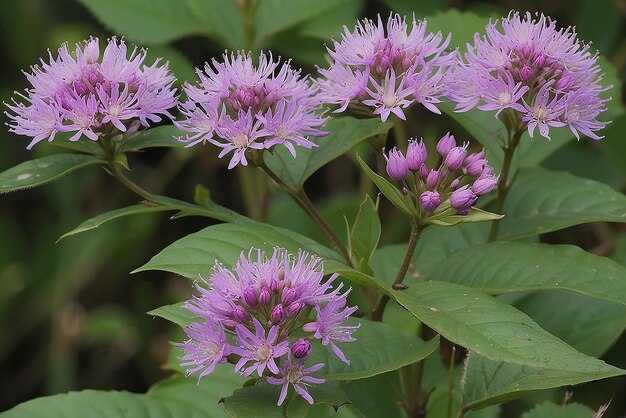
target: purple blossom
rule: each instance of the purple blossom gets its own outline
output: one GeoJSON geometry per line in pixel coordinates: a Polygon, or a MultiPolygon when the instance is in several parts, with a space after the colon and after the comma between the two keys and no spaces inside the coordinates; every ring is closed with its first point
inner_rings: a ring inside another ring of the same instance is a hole
{"type": "Polygon", "coordinates": [[[409,173],[409,169],[406,158],[399,149],[393,148],[385,158],[387,162],[386,167],[386,171],[389,177],[397,181],[405,181],[409,173]]]}
{"type": "Polygon", "coordinates": [[[444,163],[447,168],[452,171],[458,170],[462,165],[465,159],[467,152],[468,142],[462,146],[458,146],[451,149],[446,156],[444,160],[444,163]]]}
{"type": "Polygon", "coordinates": [[[345,26],[341,41],[333,40],[333,47],[327,49],[332,61],[329,69],[318,69],[322,78],[316,81],[320,88],[322,97],[325,102],[340,105],[336,112],[343,112],[349,107],[356,112],[371,115],[380,115],[382,121],[386,121],[391,113],[402,119],[406,118],[402,110],[418,102],[433,112],[440,113],[436,106],[440,102],[444,92],[445,75],[454,63],[455,53],[448,54],[444,52],[449,43],[450,35],[445,39],[439,32],[435,34],[426,31],[426,20],[418,21],[413,17],[412,24],[408,25],[405,18],[398,14],[391,13],[385,26],[379,15],[376,22],[369,20],[359,21],[352,32],[345,26]]]}
{"type": "Polygon", "coordinates": [[[321,384],[325,382],[325,379],[317,378],[309,375],[324,367],[324,363],[319,363],[304,369],[303,359],[293,359],[290,354],[287,359],[283,361],[278,377],[270,376],[266,378],[267,382],[273,385],[282,385],[281,393],[277,402],[278,406],[282,405],[286,398],[289,385],[292,384],[296,392],[301,396],[310,404],[314,403],[313,399],[305,388],[314,384],[321,384]]]}
{"type": "Polygon", "coordinates": [[[441,197],[439,193],[435,191],[424,191],[420,196],[420,201],[421,207],[424,212],[428,212],[430,213],[435,211],[441,204],[441,197]]]}
{"type": "Polygon", "coordinates": [[[239,345],[231,349],[233,353],[242,356],[235,367],[235,371],[240,373],[245,376],[249,376],[256,370],[259,377],[262,376],[266,368],[274,374],[278,374],[279,370],[275,360],[289,352],[289,342],[286,340],[279,340],[279,327],[275,325],[271,327],[267,333],[259,321],[253,317],[254,330],[254,334],[247,328],[239,324],[236,327],[236,334],[239,345]],[[253,362],[250,366],[245,366],[250,362],[253,362]]]}
{"type": "Polygon", "coordinates": [[[180,358],[182,361],[181,366],[187,367],[186,376],[188,376],[202,370],[198,378],[198,382],[203,377],[213,372],[216,364],[226,362],[225,357],[230,354],[230,348],[226,341],[224,329],[220,324],[209,321],[201,323],[194,323],[183,329],[189,338],[185,342],[176,345],[184,350],[184,355],[180,358]]]}
{"type": "Polygon", "coordinates": [[[421,139],[419,143],[415,140],[409,140],[407,147],[406,158],[407,165],[409,169],[413,171],[417,171],[426,161],[427,157],[427,150],[425,145],[421,139]]]}
{"type": "Polygon", "coordinates": [[[263,150],[279,145],[285,146],[294,157],[298,146],[309,149],[318,145],[308,138],[328,135],[322,129],[327,119],[323,114],[320,101],[316,96],[318,88],[286,62],[282,64],[274,60],[271,54],[260,53],[258,65],[254,65],[250,54],[238,52],[224,55],[222,63],[215,60],[205,66],[204,71],[198,70],[199,82],[195,85],[186,83],[183,88],[189,99],[178,106],[184,119],[174,123],[187,135],[181,140],[191,146],[204,142],[209,142],[222,148],[219,158],[233,152],[229,167],[247,164],[246,152],[250,149],[263,150]]]}
{"type": "Polygon", "coordinates": [[[294,342],[291,348],[292,355],[296,358],[302,358],[308,355],[311,349],[311,345],[310,341],[302,338],[295,342],[294,342]]]}
{"type": "Polygon", "coordinates": [[[437,151],[441,156],[445,158],[452,149],[456,146],[456,142],[454,136],[447,132],[438,142],[436,146],[437,151]]]}
{"type": "Polygon", "coordinates": [[[498,177],[489,175],[478,178],[471,187],[471,190],[478,196],[489,194],[496,186],[498,181],[498,177]]]}
{"type": "Polygon", "coordinates": [[[315,322],[306,323],[303,327],[304,331],[314,333],[314,337],[321,340],[323,346],[330,345],[335,354],[346,364],[350,364],[350,362],[334,341],[343,342],[351,342],[356,340],[351,334],[358,329],[360,325],[354,326],[344,325],[344,323],[350,315],[356,311],[357,307],[346,307],[346,296],[330,300],[325,307],[316,306],[317,318],[315,322]]]}
{"type": "Polygon", "coordinates": [[[455,102],[457,111],[466,111],[475,107],[481,110],[495,111],[496,118],[503,111],[507,112],[508,128],[515,130],[528,130],[531,137],[536,127],[541,135],[549,139],[549,128],[568,126],[578,139],[580,132],[594,139],[601,139],[595,132],[605,127],[608,122],[597,121],[600,114],[606,110],[604,104],[608,99],[602,99],[599,94],[612,86],[602,86],[602,72],[597,62],[599,54],[590,52],[590,46],[579,41],[573,28],[557,28],[556,22],[541,14],[535,20],[529,12],[523,15],[512,12],[499,22],[490,22],[486,29],[486,36],[475,35],[473,45],[468,45],[468,50],[458,62],[453,71],[446,74],[447,96],[455,102]]]}
{"type": "Polygon", "coordinates": [[[98,37],[76,45],[74,52],[69,50],[68,44],[64,44],[58,49],[56,58],[50,53],[48,62],[41,60],[41,64],[31,67],[31,73],[25,73],[32,87],[8,104],[9,130],[19,135],[29,136],[33,139],[26,148],[31,149],[35,144],[45,139],[52,141],[59,132],[75,133],[69,139],[76,142],[83,136],[95,141],[106,132],[108,136],[133,130],[141,126],[148,127],[150,122],[159,122],[162,115],[172,118],[168,110],[177,105],[176,90],[172,86],[176,78],[170,73],[167,62],[159,66],[160,58],[149,67],[145,65],[146,51],[135,47],[129,53],[125,41],[114,38],[110,39],[101,57],[98,37]]]}
{"type": "Polygon", "coordinates": [[[459,188],[452,193],[450,197],[450,203],[452,207],[456,209],[463,214],[467,214],[465,212],[475,203],[477,199],[477,195],[470,189],[468,185],[466,185],[459,188]]]}

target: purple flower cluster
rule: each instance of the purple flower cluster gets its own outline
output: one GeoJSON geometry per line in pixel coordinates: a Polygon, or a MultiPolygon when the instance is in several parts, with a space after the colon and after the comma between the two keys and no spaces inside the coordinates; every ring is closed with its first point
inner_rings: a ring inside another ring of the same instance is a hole
{"type": "Polygon", "coordinates": [[[184,328],[189,339],[178,345],[184,349],[181,366],[187,367],[187,376],[200,371],[199,379],[213,371],[217,363],[235,362],[235,371],[244,376],[249,376],[256,372],[259,377],[265,377],[268,383],[283,386],[278,404],[283,404],[289,384],[311,404],[312,399],[306,390],[307,385],[325,381],[308,375],[324,367],[323,362],[306,368],[304,364],[312,349],[311,339],[320,340],[323,346],[330,346],[340,359],[349,364],[348,360],[336,343],[356,341],[351,334],[359,327],[344,324],[346,320],[358,307],[346,307],[349,289],[341,294],[343,283],[332,286],[338,275],[334,274],[325,281],[321,259],[300,251],[296,257],[291,257],[284,249],[276,249],[270,259],[261,250],[256,251],[256,260],[252,259],[252,249],[247,258],[243,253],[232,271],[217,263],[207,282],[195,284],[200,293],[185,304],[186,309],[199,316],[203,320],[184,328]],[[299,329],[310,335],[293,341],[292,335],[299,329]],[[312,312],[316,312],[314,318],[309,318],[312,312]]]}
{"type": "Polygon", "coordinates": [[[330,69],[318,69],[323,78],[318,81],[325,102],[339,105],[338,113],[349,107],[356,112],[371,114],[380,115],[382,121],[386,121],[391,113],[405,120],[403,109],[419,102],[433,113],[441,114],[436,105],[444,93],[444,76],[455,60],[455,53],[448,54],[444,52],[449,43],[450,35],[445,40],[440,32],[434,34],[426,31],[427,21],[413,19],[410,31],[404,16],[392,13],[387,21],[386,30],[379,15],[377,23],[367,20],[357,23],[352,33],[345,26],[341,41],[332,40],[334,49],[327,48],[332,60],[330,69]]]}
{"type": "Polygon", "coordinates": [[[248,149],[269,149],[276,145],[284,145],[295,158],[296,151],[293,144],[306,148],[312,148],[316,146],[307,136],[318,137],[328,135],[322,128],[327,119],[321,115],[321,103],[316,95],[318,88],[290,66],[289,62],[274,61],[272,55],[260,54],[258,64],[254,65],[251,55],[241,52],[223,55],[224,62],[212,61],[212,66],[207,63],[203,72],[196,70],[200,80],[197,85],[186,84],[182,87],[189,99],[178,106],[185,120],[176,122],[177,127],[188,133],[183,140],[190,146],[200,143],[209,142],[221,148],[220,158],[233,151],[233,155],[228,168],[232,168],[238,164],[247,165],[246,153],[248,149]]]}
{"type": "Polygon", "coordinates": [[[591,54],[589,46],[579,41],[573,28],[557,29],[555,22],[541,14],[536,21],[528,12],[523,17],[513,11],[508,17],[501,20],[499,29],[497,23],[490,23],[486,28],[486,36],[482,38],[476,33],[473,45],[468,45],[468,51],[448,77],[448,97],[457,103],[456,111],[466,111],[475,107],[482,110],[495,111],[508,125],[510,129],[521,131],[527,129],[531,138],[537,128],[542,136],[549,138],[549,128],[568,126],[578,139],[580,133],[594,139],[602,139],[594,132],[603,128],[608,123],[596,120],[605,109],[604,103],[610,99],[601,99],[599,94],[609,88],[600,84],[602,80],[601,68],[597,65],[598,54],[591,54]]]}
{"type": "Polygon", "coordinates": [[[58,132],[76,132],[69,140],[76,141],[83,136],[95,141],[104,133],[111,135],[121,132],[136,131],[142,126],[147,127],[150,122],[159,122],[162,115],[174,118],[167,110],[177,105],[176,90],[172,87],[175,77],[171,75],[167,63],[160,65],[160,58],[150,66],[143,65],[146,57],[146,50],[133,48],[129,55],[124,41],[112,37],[101,55],[98,38],[92,38],[81,44],[77,44],[75,51],[70,51],[66,43],[58,49],[57,59],[50,53],[48,63],[41,59],[41,64],[32,67],[32,73],[24,73],[32,86],[23,93],[17,93],[20,99],[6,105],[12,113],[5,112],[10,119],[9,127],[11,132],[33,138],[27,148],[31,148],[37,143],[45,139],[52,141],[58,132]]]}
{"type": "Polygon", "coordinates": [[[435,212],[440,213],[451,207],[460,215],[467,215],[470,209],[476,202],[478,197],[490,193],[495,187],[498,181],[498,176],[493,175],[493,168],[487,164],[484,151],[469,154],[467,150],[468,142],[458,147],[454,137],[448,133],[438,141],[436,149],[442,160],[440,165],[435,169],[430,169],[426,166],[427,156],[427,150],[425,144],[414,140],[409,141],[405,155],[397,148],[392,149],[385,157],[387,161],[386,170],[390,178],[403,184],[403,191],[411,196],[419,206],[424,217],[435,212]]]}

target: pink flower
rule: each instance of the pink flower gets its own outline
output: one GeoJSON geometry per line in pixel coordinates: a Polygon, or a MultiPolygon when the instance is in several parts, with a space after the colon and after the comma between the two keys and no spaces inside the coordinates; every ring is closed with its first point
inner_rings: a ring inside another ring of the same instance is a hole
{"type": "Polygon", "coordinates": [[[289,385],[292,384],[296,392],[306,400],[309,404],[313,404],[314,400],[308,392],[306,388],[312,384],[322,384],[326,380],[313,377],[309,375],[324,367],[323,363],[316,364],[308,368],[304,368],[303,363],[303,359],[293,359],[290,354],[288,359],[284,360],[277,377],[267,377],[267,382],[273,385],[282,385],[281,392],[277,404],[278,406],[282,405],[286,398],[289,385]]]}
{"type": "Polygon", "coordinates": [[[242,356],[235,366],[235,371],[240,373],[245,376],[249,376],[256,370],[259,377],[261,377],[266,368],[274,374],[278,374],[279,370],[275,360],[289,352],[289,342],[286,340],[279,340],[279,332],[280,328],[276,325],[272,326],[267,333],[266,338],[266,331],[257,319],[253,317],[254,334],[244,326],[239,324],[236,327],[236,334],[239,345],[231,348],[233,353],[242,356]],[[252,365],[246,366],[251,361],[252,365]]]}

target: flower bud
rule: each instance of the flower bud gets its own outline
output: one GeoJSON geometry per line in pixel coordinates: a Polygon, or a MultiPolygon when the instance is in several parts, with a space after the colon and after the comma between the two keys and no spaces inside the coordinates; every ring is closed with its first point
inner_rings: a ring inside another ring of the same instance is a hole
{"type": "Polygon", "coordinates": [[[397,181],[405,181],[408,175],[409,171],[406,159],[400,150],[396,148],[390,151],[388,156],[385,156],[386,160],[387,160],[386,171],[389,177],[397,181]]]}
{"type": "Polygon", "coordinates": [[[493,167],[489,165],[486,165],[483,170],[479,177],[480,178],[482,178],[490,176],[493,172],[493,167]]]}
{"type": "Polygon", "coordinates": [[[282,294],[281,301],[284,306],[288,306],[290,304],[295,300],[297,293],[295,289],[293,288],[286,288],[288,289],[284,289],[282,294]]]}
{"type": "Polygon", "coordinates": [[[521,80],[528,81],[532,76],[532,69],[526,62],[520,71],[520,77],[523,79],[521,80]]]}
{"type": "Polygon", "coordinates": [[[436,147],[437,151],[442,157],[446,157],[449,152],[456,146],[456,142],[454,136],[448,133],[442,137],[438,142],[436,147]]]}
{"type": "Polygon", "coordinates": [[[235,306],[234,310],[233,311],[233,316],[240,322],[245,323],[249,321],[250,320],[250,316],[246,310],[241,306],[235,306]]]}
{"type": "Polygon", "coordinates": [[[489,194],[493,190],[497,184],[499,178],[492,176],[488,176],[477,179],[471,188],[474,193],[478,196],[489,194]]]}
{"type": "Polygon", "coordinates": [[[426,165],[424,164],[422,164],[419,170],[419,173],[421,177],[426,178],[429,173],[429,171],[426,165]]]}
{"type": "Polygon", "coordinates": [[[533,60],[533,65],[538,68],[542,68],[545,63],[545,56],[544,54],[540,52],[536,57],[534,61],[533,60]]]}
{"type": "Polygon", "coordinates": [[[431,170],[426,179],[426,184],[429,189],[434,189],[437,185],[439,181],[439,172],[436,170],[431,170]]]}
{"type": "Polygon", "coordinates": [[[303,358],[308,355],[311,349],[311,344],[309,340],[301,339],[293,343],[291,349],[293,356],[298,359],[303,358]]]}
{"type": "Polygon", "coordinates": [[[482,150],[481,152],[474,154],[469,155],[465,160],[465,173],[471,176],[476,177],[480,176],[482,172],[487,161],[484,158],[485,153],[482,150]]]}
{"type": "Polygon", "coordinates": [[[276,279],[272,279],[270,283],[270,289],[273,293],[277,294],[279,291],[279,281],[276,279]]]}
{"type": "Polygon", "coordinates": [[[476,194],[469,188],[470,187],[466,185],[458,189],[453,192],[450,198],[450,203],[453,208],[460,210],[467,210],[476,202],[477,198],[476,194]]]}
{"type": "Polygon", "coordinates": [[[265,305],[269,305],[271,302],[272,297],[271,294],[270,289],[264,286],[261,290],[260,294],[259,299],[260,304],[265,305]]]}
{"type": "Polygon", "coordinates": [[[315,322],[311,322],[304,324],[303,327],[302,327],[305,332],[316,332],[318,329],[318,324],[315,322]]]}
{"type": "Polygon", "coordinates": [[[438,192],[434,191],[425,191],[420,196],[420,201],[421,207],[424,212],[433,212],[440,206],[441,202],[441,198],[438,192]]]}
{"type": "Polygon", "coordinates": [[[453,147],[445,157],[444,164],[447,166],[449,170],[454,171],[458,169],[462,166],[464,160],[467,154],[467,151],[465,147],[453,147]]]}
{"type": "Polygon", "coordinates": [[[257,293],[253,286],[249,286],[244,290],[243,295],[244,302],[249,306],[253,306],[257,305],[259,301],[257,293]]]}
{"type": "Polygon", "coordinates": [[[451,186],[450,184],[450,189],[452,190],[456,190],[460,182],[461,178],[459,177],[452,181],[451,186]]]}
{"type": "Polygon", "coordinates": [[[284,320],[285,318],[285,313],[282,305],[281,304],[277,304],[274,308],[271,313],[271,318],[274,323],[277,324],[284,320]]]}
{"type": "Polygon", "coordinates": [[[286,313],[288,317],[294,317],[298,315],[299,314],[302,307],[303,306],[301,302],[292,302],[287,308],[287,309],[286,313]]]}
{"type": "Polygon", "coordinates": [[[425,145],[422,140],[419,143],[415,140],[410,140],[407,147],[406,158],[408,168],[413,171],[417,171],[426,161],[427,157],[427,150],[425,145]]]}

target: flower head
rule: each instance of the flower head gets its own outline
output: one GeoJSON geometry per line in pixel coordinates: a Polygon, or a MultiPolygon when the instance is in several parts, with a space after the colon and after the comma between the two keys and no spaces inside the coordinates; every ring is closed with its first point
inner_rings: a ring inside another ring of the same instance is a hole
{"type": "MultiPolygon", "coordinates": [[[[201,377],[212,372],[217,363],[224,362],[227,355],[229,361],[236,363],[235,372],[245,376],[255,374],[273,384],[285,384],[279,404],[284,401],[288,384],[294,384],[297,392],[311,402],[304,383],[315,383],[324,381],[307,376],[310,372],[318,370],[325,365],[321,364],[305,369],[302,365],[312,350],[311,339],[321,337],[323,346],[330,344],[337,354],[341,352],[332,341],[355,341],[351,334],[358,326],[345,326],[344,322],[357,307],[346,307],[346,299],[350,289],[342,293],[343,283],[336,283],[337,273],[325,279],[322,260],[301,251],[297,256],[292,256],[285,250],[277,248],[269,258],[262,251],[251,249],[248,254],[242,253],[234,268],[230,269],[218,263],[208,278],[195,284],[199,293],[183,306],[202,319],[185,329],[191,339],[180,345],[185,351],[183,366],[190,366],[188,375],[202,370],[201,377]],[[308,316],[316,313],[320,328],[319,334],[301,337],[302,324],[314,320],[308,316]]],[[[347,362],[343,352],[340,357],[347,362]]]]}
{"type": "Polygon", "coordinates": [[[589,46],[580,42],[573,28],[557,28],[556,22],[542,14],[535,20],[529,12],[524,15],[513,12],[499,22],[490,22],[486,29],[486,36],[482,38],[476,33],[473,45],[468,45],[468,50],[453,71],[447,75],[448,97],[457,103],[456,111],[466,111],[474,107],[487,111],[495,111],[496,116],[507,113],[508,127],[515,130],[528,130],[531,136],[537,126],[542,136],[549,138],[549,128],[568,126],[578,139],[581,132],[594,139],[602,138],[595,133],[607,124],[596,119],[606,109],[604,104],[608,99],[602,99],[599,94],[611,87],[601,85],[602,77],[600,68],[597,64],[598,54],[590,53],[589,46]],[[579,109],[585,109],[582,117],[579,109]]]}
{"type": "Polygon", "coordinates": [[[436,106],[444,92],[444,76],[454,62],[454,53],[448,55],[444,51],[449,43],[450,37],[444,39],[440,32],[435,34],[426,31],[426,20],[417,21],[414,16],[411,24],[407,24],[406,19],[400,15],[392,13],[385,25],[379,15],[376,22],[369,20],[358,22],[352,32],[345,26],[341,41],[333,40],[333,48],[327,48],[332,60],[330,69],[318,69],[323,78],[317,81],[325,102],[340,105],[336,112],[343,112],[349,107],[358,112],[373,115],[380,115],[382,121],[386,121],[391,113],[405,120],[404,109],[416,103],[420,103],[433,112],[440,113],[436,106]]]}
{"type": "Polygon", "coordinates": [[[318,88],[290,66],[289,62],[274,61],[271,54],[260,53],[258,65],[254,65],[251,55],[243,52],[224,54],[222,63],[215,60],[205,66],[204,71],[197,71],[200,80],[197,85],[186,84],[182,87],[189,98],[179,106],[183,119],[174,123],[187,134],[182,140],[189,146],[209,142],[222,148],[221,157],[234,152],[228,168],[232,168],[238,164],[247,165],[246,152],[250,149],[269,149],[277,145],[284,145],[295,157],[296,151],[295,146],[310,148],[318,146],[308,138],[328,135],[322,128],[328,118],[323,117],[319,100],[316,96],[318,88]]]}
{"type": "Polygon", "coordinates": [[[146,51],[133,48],[129,53],[125,41],[111,38],[101,55],[98,38],[92,38],[78,45],[72,52],[66,43],[58,49],[56,58],[50,53],[49,62],[42,61],[31,68],[32,72],[25,74],[32,87],[8,104],[9,130],[17,134],[32,137],[28,149],[46,138],[51,142],[60,131],[74,133],[69,140],[76,141],[83,136],[95,141],[104,133],[111,134],[126,132],[130,127],[149,126],[149,122],[159,122],[162,115],[172,118],[168,110],[177,104],[176,91],[172,86],[176,78],[170,73],[167,62],[161,65],[159,58],[149,67],[145,65],[146,51]]]}

